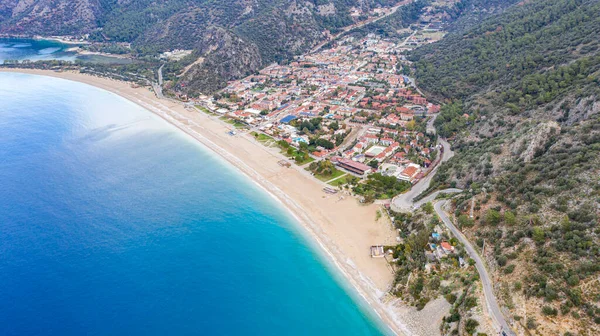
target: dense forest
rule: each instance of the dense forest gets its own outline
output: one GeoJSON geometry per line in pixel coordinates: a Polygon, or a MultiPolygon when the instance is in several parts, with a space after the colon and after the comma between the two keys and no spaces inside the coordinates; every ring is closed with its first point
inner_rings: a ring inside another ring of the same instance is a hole
{"type": "Polygon", "coordinates": [[[504,14],[485,21],[472,29],[452,34],[436,44],[417,49],[410,57],[417,62],[417,72],[421,86],[429,92],[444,98],[462,98],[487,89],[490,84],[517,82],[526,80],[525,76],[590,55],[596,55],[600,46],[598,36],[600,32],[600,4],[596,1],[583,0],[561,1],[536,1],[523,6],[518,6],[504,14]]]}
{"type": "Polygon", "coordinates": [[[566,324],[547,330],[580,332],[586,335],[600,331],[600,287],[597,282],[600,271],[600,227],[598,220],[600,209],[600,12],[600,2],[596,0],[539,0],[517,4],[476,24],[460,25],[442,41],[413,51],[409,56],[414,62],[418,84],[431,96],[446,103],[435,123],[440,135],[452,138],[456,156],[440,168],[432,183],[431,189],[455,186],[469,191],[466,196],[455,201],[457,218],[470,237],[482,247],[485,240],[488,262],[498,275],[500,294],[513,319],[526,328],[540,332],[553,324],[537,322],[541,319],[559,319],[566,324]],[[515,303],[524,300],[529,307],[537,307],[534,313],[515,303]],[[473,198],[476,218],[467,221],[473,198]]]}

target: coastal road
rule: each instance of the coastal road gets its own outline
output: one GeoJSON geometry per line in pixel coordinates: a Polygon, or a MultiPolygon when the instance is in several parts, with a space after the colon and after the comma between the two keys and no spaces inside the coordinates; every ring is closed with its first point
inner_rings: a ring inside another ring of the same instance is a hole
{"type": "Polygon", "coordinates": [[[162,71],[164,64],[158,69],[157,73],[158,75],[158,83],[154,82],[152,83],[153,91],[154,89],[156,95],[159,99],[163,99],[165,98],[162,91],[163,80],[162,71]]]}
{"type": "Polygon", "coordinates": [[[501,310],[494,293],[492,286],[492,281],[490,278],[484,262],[469,241],[452,222],[444,211],[443,208],[448,201],[444,200],[434,204],[434,208],[439,217],[457,239],[464,245],[465,249],[471,258],[475,260],[475,265],[481,280],[488,311],[498,329],[500,329],[510,335],[514,335],[501,310]]]}
{"type": "Polygon", "coordinates": [[[158,83],[162,88],[163,83],[163,79],[162,70],[165,64],[162,64],[158,70],[158,83]]]}

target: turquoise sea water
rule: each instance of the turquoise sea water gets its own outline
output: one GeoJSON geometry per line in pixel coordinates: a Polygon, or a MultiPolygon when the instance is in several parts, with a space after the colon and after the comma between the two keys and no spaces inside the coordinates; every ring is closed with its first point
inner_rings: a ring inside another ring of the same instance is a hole
{"type": "Polygon", "coordinates": [[[270,197],[222,160],[154,115],[115,95],[83,84],[41,76],[0,73],[0,335],[380,335],[384,329],[367,307],[347,288],[323,258],[310,245],[293,219],[270,197]]]}
{"type": "Polygon", "coordinates": [[[77,61],[100,63],[117,63],[122,64],[133,62],[129,59],[111,57],[99,55],[79,55],[73,52],[67,50],[74,46],[54,41],[46,40],[22,39],[0,38],[0,65],[6,60],[16,60],[20,61],[27,60],[33,61],[48,60],[77,61]]]}

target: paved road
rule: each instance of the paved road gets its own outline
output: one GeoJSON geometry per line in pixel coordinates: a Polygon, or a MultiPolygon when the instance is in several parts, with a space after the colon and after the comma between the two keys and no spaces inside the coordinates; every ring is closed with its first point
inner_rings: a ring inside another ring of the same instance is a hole
{"type": "MultiPolygon", "coordinates": [[[[434,208],[439,217],[457,239],[461,241],[470,257],[475,260],[475,265],[479,273],[483,288],[488,312],[498,330],[505,331],[507,335],[515,335],[512,331],[503,315],[492,288],[492,281],[489,276],[484,262],[468,240],[454,225],[442,209],[448,201],[444,200],[435,203],[434,208]]],[[[453,188],[437,191],[417,202],[414,202],[414,198],[428,188],[431,180],[435,174],[438,167],[444,162],[449,160],[454,154],[451,150],[448,142],[442,138],[438,138],[438,142],[444,149],[443,155],[440,162],[428,176],[416,184],[409,192],[400,195],[393,199],[391,205],[393,210],[413,210],[425,203],[434,200],[437,195],[441,193],[453,193],[462,192],[462,189],[453,188]]],[[[427,133],[435,133],[435,129],[433,125],[437,114],[427,123],[427,133]]]]}
{"type": "Polygon", "coordinates": [[[426,125],[426,132],[428,133],[435,134],[436,132],[436,130],[434,126],[434,123],[439,113],[436,113],[428,121],[426,125]]]}
{"type": "Polygon", "coordinates": [[[163,94],[162,88],[163,82],[162,70],[164,66],[164,64],[158,69],[157,74],[158,72],[158,82],[154,82],[152,83],[153,91],[154,89],[156,95],[159,99],[163,99],[165,98],[163,94]]]}
{"type": "MultiPolygon", "coordinates": [[[[393,210],[397,211],[406,210],[412,210],[415,205],[414,198],[421,194],[423,192],[429,187],[430,183],[441,163],[448,161],[454,154],[450,148],[450,144],[444,139],[438,137],[438,141],[444,149],[440,163],[424,178],[416,184],[407,192],[399,195],[392,199],[391,205],[393,210]]],[[[449,191],[452,192],[457,192],[455,191],[449,191]]]]}
{"type": "Polygon", "coordinates": [[[446,200],[435,203],[434,208],[439,217],[457,239],[461,241],[470,257],[475,260],[475,265],[480,277],[483,286],[484,294],[488,311],[499,331],[501,329],[509,335],[514,335],[503,315],[492,288],[492,281],[490,278],[484,262],[466,237],[454,225],[443,210],[443,206],[449,201],[446,200]]]}
{"type": "Polygon", "coordinates": [[[391,11],[381,16],[374,18],[369,19],[350,26],[346,27],[340,32],[336,34],[329,39],[320,43],[311,50],[310,53],[314,53],[316,52],[328,43],[337,39],[341,36],[350,31],[378,21],[396,12],[399,8],[412,2],[412,0],[406,0],[399,3],[395,6],[391,8],[391,11]]]}
{"type": "Polygon", "coordinates": [[[163,83],[163,79],[162,70],[165,64],[162,64],[158,70],[158,83],[162,88],[163,83]]]}
{"type": "Polygon", "coordinates": [[[413,208],[416,209],[420,208],[425,203],[434,201],[439,194],[447,194],[460,193],[464,190],[456,188],[447,188],[449,189],[439,190],[434,192],[425,197],[418,201],[413,203],[413,208]]]}
{"type": "Polygon", "coordinates": [[[425,96],[425,95],[416,84],[416,83],[415,79],[407,76],[405,76],[409,81],[410,84],[415,88],[417,92],[423,96],[425,96]]]}

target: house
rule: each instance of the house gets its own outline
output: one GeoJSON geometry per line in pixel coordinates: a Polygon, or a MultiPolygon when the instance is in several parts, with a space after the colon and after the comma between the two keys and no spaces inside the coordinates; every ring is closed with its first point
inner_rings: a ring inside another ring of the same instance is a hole
{"type": "Polygon", "coordinates": [[[374,143],[380,142],[378,137],[374,135],[367,134],[362,137],[362,138],[368,142],[369,144],[374,143]]]}
{"type": "Polygon", "coordinates": [[[280,120],[280,123],[285,124],[286,124],[292,121],[293,120],[297,119],[297,117],[292,115],[289,115],[285,117],[280,120]]]}
{"type": "Polygon", "coordinates": [[[380,153],[375,157],[377,160],[381,162],[382,161],[396,151],[399,146],[399,143],[397,142],[393,142],[380,153]]]}
{"type": "Polygon", "coordinates": [[[312,154],[313,156],[321,158],[326,156],[329,152],[325,150],[319,150],[321,151],[316,151],[312,152],[312,154]]]}
{"type": "Polygon", "coordinates": [[[410,99],[416,104],[421,105],[425,105],[427,102],[426,98],[422,97],[418,95],[414,95],[409,98],[410,99]]]}
{"type": "Polygon", "coordinates": [[[370,172],[372,171],[372,167],[369,166],[359,162],[356,162],[352,160],[349,159],[339,158],[336,163],[339,167],[348,171],[356,174],[360,176],[364,176],[370,172]]]}
{"type": "Polygon", "coordinates": [[[405,153],[403,152],[399,152],[395,154],[394,155],[390,161],[390,163],[397,164],[405,164],[411,161],[405,158],[405,153]]]}
{"type": "Polygon", "coordinates": [[[432,114],[440,111],[440,105],[433,104],[429,103],[427,106],[428,110],[428,113],[432,114]]]}
{"type": "Polygon", "coordinates": [[[401,180],[412,182],[416,179],[415,178],[420,171],[420,167],[418,165],[414,164],[409,164],[401,173],[398,177],[401,180]]]}
{"type": "Polygon", "coordinates": [[[454,247],[447,242],[445,241],[443,242],[441,242],[440,246],[441,246],[444,252],[449,253],[453,253],[454,251],[454,247]]]}
{"type": "Polygon", "coordinates": [[[257,115],[255,114],[260,114],[261,112],[261,110],[252,108],[247,108],[249,109],[244,110],[244,112],[253,114],[257,115]]]}
{"type": "Polygon", "coordinates": [[[414,118],[414,114],[412,112],[410,113],[401,113],[400,115],[400,119],[405,121],[409,121],[413,119],[414,118]]]}
{"type": "Polygon", "coordinates": [[[381,128],[372,127],[368,129],[366,133],[372,135],[377,135],[381,133],[381,128]]]}
{"type": "Polygon", "coordinates": [[[381,139],[380,139],[379,143],[385,146],[390,146],[393,142],[394,144],[395,140],[391,138],[383,138],[381,139]]]}

